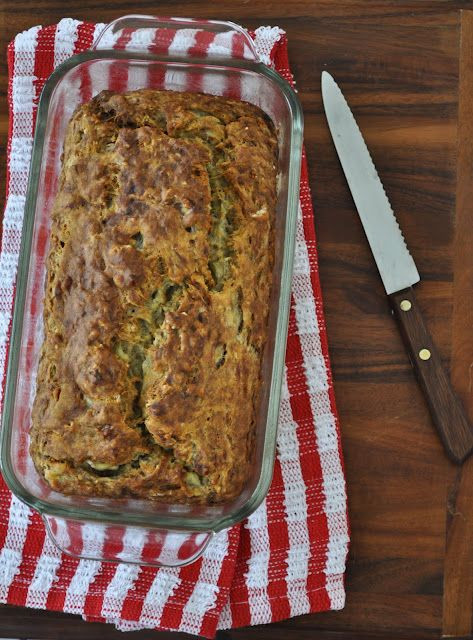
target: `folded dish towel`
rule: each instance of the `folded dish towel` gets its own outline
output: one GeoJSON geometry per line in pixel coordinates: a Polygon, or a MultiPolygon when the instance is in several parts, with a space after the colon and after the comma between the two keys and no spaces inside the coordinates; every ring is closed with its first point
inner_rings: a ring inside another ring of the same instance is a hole
{"type": "MultiPolygon", "coordinates": [[[[344,475],[338,424],[331,377],[318,274],[316,245],[306,163],[303,157],[300,203],[285,377],[281,404],[277,454],[272,485],[266,500],[246,522],[216,535],[199,561],[180,569],[153,568],[76,559],[63,555],[47,538],[41,518],[14,497],[0,479],[0,602],[75,613],[87,619],[114,623],[120,629],[154,628],[176,630],[213,637],[218,629],[266,623],[311,612],[344,607],[344,573],[349,538],[344,475]]],[[[0,261],[0,370],[4,378],[25,199],[37,103],[42,86],[55,67],[70,56],[89,48],[103,26],[65,19],[53,26],[32,28],[16,36],[8,48],[10,121],[8,147],[7,193],[0,261]]],[[[288,62],[286,34],[277,27],[261,27],[252,34],[260,58],[292,83],[288,62]]],[[[210,47],[212,42],[189,29],[188,42],[179,42],[179,48],[210,47]]]]}

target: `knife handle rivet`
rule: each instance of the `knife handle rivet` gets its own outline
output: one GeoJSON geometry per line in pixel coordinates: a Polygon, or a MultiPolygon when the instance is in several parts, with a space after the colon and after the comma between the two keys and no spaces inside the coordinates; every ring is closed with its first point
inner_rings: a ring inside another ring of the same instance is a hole
{"type": "Polygon", "coordinates": [[[425,361],[430,359],[431,355],[431,354],[430,350],[424,348],[419,351],[419,356],[421,360],[425,361]]]}
{"type": "Polygon", "coordinates": [[[405,299],[400,302],[400,306],[401,310],[406,312],[410,310],[412,306],[411,302],[409,300],[405,299]]]}

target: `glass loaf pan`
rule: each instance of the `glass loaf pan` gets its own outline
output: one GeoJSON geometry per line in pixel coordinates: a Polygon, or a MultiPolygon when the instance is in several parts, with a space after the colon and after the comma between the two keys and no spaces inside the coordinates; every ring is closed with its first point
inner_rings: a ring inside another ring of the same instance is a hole
{"type": "Polygon", "coordinates": [[[280,394],[284,368],[296,221],[299,201],[299,186],[302,139],[302,114],[298,99],[288,83],[259,60],[251,37],[237,25],[227,22],[153,18],[149,16],[125,16],[108,25],[100,35],[91,50],[72,57],[58,67],[46,82],[39,103],[29,181],[20,254],[2,422],[1,466],[6,482],[14,494],[41,514],[52,539],[65,552],[81,557],[158,565],[177,566],[191,562],[200,556],[215,533],[248,517],[264,499],[271,482],[275,452],[280,394]],[[43,297],[51,211],[57,189],[62,148],[67,124],[75,108],[104,89],[129,90],[145,87],[172,90],[198,91],[242,99],[254,103],[270,116],[276,127],[279,145],[279,173],[276,221],[276,244],[269,326],[269,337],[263,360],[263,383],[260,398],[251,475],[242,493],[227,504],[186,506],[125,499],[89,498],[62,495],[51,490],[37,473],[28,453],[30,421],[42,335],[43,297]],[[192,48],[197,57],[189,57],[189,50],[178,45],[188,42],[189,37],[213,44],[201,58],[197,47],[192,48]],[[126,40],[127,50],[118,48],[126,40]]]}

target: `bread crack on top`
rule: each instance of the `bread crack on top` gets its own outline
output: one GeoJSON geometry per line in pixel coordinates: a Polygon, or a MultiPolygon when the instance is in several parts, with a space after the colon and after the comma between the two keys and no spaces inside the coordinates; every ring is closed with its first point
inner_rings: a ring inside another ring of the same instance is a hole
{"type": "Polygon", "coordinates": [[[122,94],[103,92],[76,110],[67,129],[58,194],[53,208],[44,311],[44,340],[39,363],[37,390],[33,409],[30,451],[36,467],[53,489],[66,494],[115,497],[135,497],[168,502],[218,503],[238,496],[248,479],[261,383],[261,361],[266,339],[273,260],[277,161],[277,142],[273,124],[260,109],[247,103],[214,96],[143,89],[122,94]]]}

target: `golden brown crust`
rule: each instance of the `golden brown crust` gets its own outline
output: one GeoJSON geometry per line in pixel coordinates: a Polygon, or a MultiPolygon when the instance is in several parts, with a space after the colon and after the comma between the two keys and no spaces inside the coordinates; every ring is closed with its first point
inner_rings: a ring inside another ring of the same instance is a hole
{"type": "Polygon", "coordinates": [[[64,493],[113,497],[130,496],[174,502],[221,502],[239,494],[248,476],[257,400],[259,395],[261,359],[266,337],[273,254],[273,224],[276,194],[277,141],[270,120],[254,105],[207,95],[142,90],[121,94],[103,92],[75,112],[67,131],[59,190],[53,212],[44,315],[45,338],[41,354],[31,436],[31,454],[37,468],[53,488],[64,493]]]}

